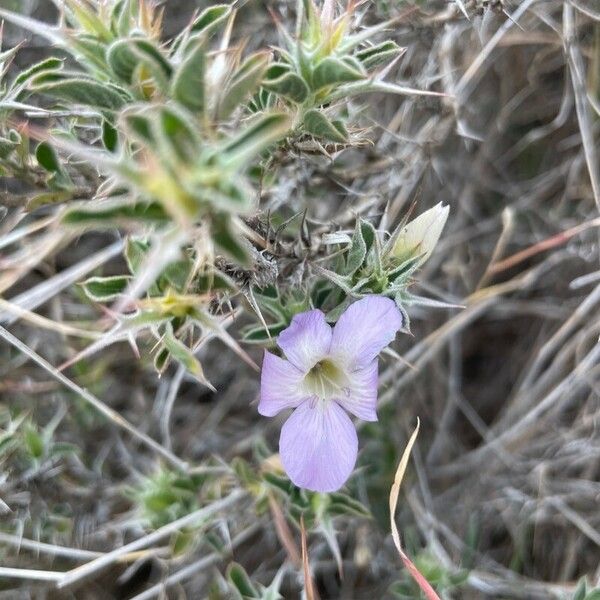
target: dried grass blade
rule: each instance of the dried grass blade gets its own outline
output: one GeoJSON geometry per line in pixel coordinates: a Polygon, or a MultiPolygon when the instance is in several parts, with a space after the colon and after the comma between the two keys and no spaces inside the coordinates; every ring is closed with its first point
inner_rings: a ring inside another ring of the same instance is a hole
{"type": "Polygon", "coordinates": [[[416,441],[420,427],[420,420],[417,418],[417,425],[409,440],[402,456],[396,472],[394,482],[391,488],[389,497],[390,523],[393,540],[403,564],[411,576],[425,595],[428,600],[440,600],[438,595],[425,578],[419,571],[402,549],[399,533],[395,520],[395,516],[401,484],[409,461],[412,449],[416,441]]]}

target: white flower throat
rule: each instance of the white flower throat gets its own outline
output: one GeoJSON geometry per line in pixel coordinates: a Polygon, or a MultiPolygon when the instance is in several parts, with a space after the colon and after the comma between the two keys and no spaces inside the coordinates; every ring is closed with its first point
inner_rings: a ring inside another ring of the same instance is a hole
{"type": "Polygon", "coordinates": [[[348,396],[350,392],[348,385],[348,379],[344,370],[337,365],[332,359],[327,358],[320,361],[314,365],[304,378],[303,383],[304,389],[311,394],[314,400],[329,400],[335,398],[339,398],[343,395],[348,396]]]}

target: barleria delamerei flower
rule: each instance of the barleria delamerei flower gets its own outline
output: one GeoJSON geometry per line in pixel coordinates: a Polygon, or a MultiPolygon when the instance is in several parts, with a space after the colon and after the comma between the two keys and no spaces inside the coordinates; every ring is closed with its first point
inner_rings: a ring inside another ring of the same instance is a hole
{"type": "Polygon", "coordinates": [[[295,315],[290,326],[278,336],[278,345],[283,351],[287,360],[266,351],[262,367],[261,394],[258,410],[263,416],[273,416],[286,409],[295,409],[282,428],[279,445],[281,460],[285,470],[295,485],[314,491],[329,492],[337,490],[346,482],[355,465],[358,449],[357,433],[348,412],[365,421],[377,421],[378,354],[391,342],[402,325],[401,313],[391,299],[382,296],[372,295],[355,302],[347,308],[333,328],[326,322],[324,313],[317,309],[295,315]]]}

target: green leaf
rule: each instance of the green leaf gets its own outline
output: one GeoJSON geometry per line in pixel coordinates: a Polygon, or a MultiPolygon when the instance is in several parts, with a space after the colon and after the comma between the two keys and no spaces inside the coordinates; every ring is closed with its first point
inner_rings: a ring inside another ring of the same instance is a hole
{"type": "Polygon", "coordinates": [[[227,578],[234,588],[242,598],[258,598],[260,597],[257,591],[243,567],[237,563],[231,563],[227,570],[227,578]]]}
{"type": "Polygon", "coordinates": [[[58,457],[78,454],[79,450],[77,446],[73,444],[65,442],[59,442],[53,444],[48,454],[51,457],[58,457]]]}
{"type": "Polygon", "coordinates": [[[109,69],[106,60],[106,44],[96,38],[91,36],[79,35],[79,36],[70,38],[70,43],[71,47],[69,49],[77,61],[90,67],[94,70],[99,70],[104,73],[109,69]]]}
{"type": "Polygon", "coordinates": [[[62,222],[68,225],[76,225],[83,226],[92,225],[96,227],[114,227],[118,224],[131,223],[138,225],[142,222],[162,222],[166,220],[167,216],[160,204],[152,202],[140,202],[133,204],[126,204],[107,201],[100,204],[95,208],[73,208],[68,210],[63,217],[62,222]]]}
{"type": "Polygon", "coordinates": [[[224,119],[247,98],[257,90],[261,83],[269,61],[269,52],[258,52],[247,59],[233,76],[221,98],[219,106],[219,118],[224,119]]]}
{"type": "Polygon", "coordinates": [[[170,542],[171,551],[173,556],[178,557],[183,556],[192,549],[193,549],[196,544],[198,537],[197,533],[193,531],[188,530],[186,531],[179,531],[175,533],[170,542]]]}
{"type": "Polygon", "coordinates": [[[118,140],[118,133],[116,129],[110,122],[103,118],[102,125],[102,134],[101,136],[103,144],[106,149],[111,152],[115,152],[117,150],[118,140]]]}
{"type": "Polygon", "coordinates": [[[78,0],[63,0],[67,8],[67,14],[70,15],[75,22],[73,24],[84,30],[91,35],[97,37],[106,42],[113,38],[112,34],[99,15],[91,6],[89,7],[78,0]]]}
{"type": "Polygon", "coordinates": [[[374,243],[377,236],[377,233],[373,225],[368,221],[360,219],[362,236],[365,241],[367,252],[370,250],[374,243]]]}
{"type": "Polygon", "coordinates": [[[226,214],[213,217],[211,231],[211,236],[215,245],[219,251],[236,262],[241,265],[245,265],[249,264],[249,258],[245,241],[239,232],[234,232],[231,219],[226,214]]]}
{"type": "Polygon", "coordinates": [[[59,172],[62,170],[59,158],[54,149],[48,142],[40,142],[36,149],[36,158],[39,164],[46,170],[50,172],[59,172]]]}
{"type": "Polygon", "coordinates": [[[251,159],[255,159],[256,155],[266,148],[274,142],[280,140],[289,130],[290,122],[289,115],[282,113],[271,113],[255,121],[239,135],[228,143],[223,149],[228,161],[234,163],[244,163],[251,159]]]}
{"type": "Polygon", "coordinates": [[[169,62],[152,42],[146,39],[135,37],[116,41],[108,48],[106,60],[114,74],[122,81],[128,84],[132,82],[136,69],[142,64],[146,65],[152,74],[156,82],[163,89],[167,86],[172,74],[172,68],[169,62]]]}
{"type": "Polygon", "coordinates": [[[140,5],[139,0],[121,0],[113,7],[112,19],[115,24],[114,26],[119,35],[123,37],[129,35],[133,24],[134,27],[139,14],[139,9],[140,5]]]}
{"type": "Polygon", "coordinates": [[[160,106],[158,110],[157,119],[154,123],[156,127],[156,136],[163,156],[170,162],[180,162],[191,165],[197,161],[200,150],[200,143],[196,131],[190,127],[189,123],[193,122],[193,118],[187,112],[168,106],[160,106]]]}
{"type": "Polygon", "coordinates": [[[35,64],[28,69],[20,73],[15,79],[12,86],[19,86],[27,83],[33,77],[41,73],[58,71],[62,68],[64,63],[62,59],[52,57],[35,64]]]}
{"type": "Polygon", "coordinates": [[[42,83],[32,82],[33,91],[50,95],[60,100],[75,104],[83,105],[112,111],[122,109],[127,102],[128,93],[111,84],[102,83],[86,78],[69,78],[53,82],[42,83]]]}
{"type": "Polygon", "coordinates": [[[331,57],[327,57],[319,62],[313,73],[312,80],[312,86],[315,91],[325,87],[354,82],[359,81],[365,78],[366,74],[359,63],[354,64],[348,60],[346,61],[331,57]]]}
{"type": "Polygon", "coordinates": [[[377,45],[367,48],[356,53],[356,57],[367,70],[388,63],[402,53],[403,50],[392,40],[389,40],[377,45]]]}
{"type": "Polygon", "coordinates": [[[155,147],[157,142],[153,131],[153,127],[151,121],[147,115],[132,111],[129,111],[122,114],[121,118],[124,127],[135,140],[143,144],[147,144],[155,147]]]}
{"type": "Polygon", "coordinates": [[[346,261],[345,274],[349,275],[353,275],[362,265],[366,256],[367,248],[362,232],[360,220],[357,220],[354,233],[352,239],[350,250],[347,255],[346,261]]]}
{"type": "Polygon", "coordinates": [[[128,285],[131,280],[131,276],[112,276],[108,277],[93,277],[86,280],[81,285],[87,297],[96,302],[106,302],[114,299],[125,291],[128,285]]]}
{"type": "Polygon", "coordinates": [[[271,66],[267,71],[266,80],[263,85],[266,89],[284,97],[296,103],[300,104],[306,100],[310,92],[308,87],[304,80],[298,75],[291,71],[288,65],[280,63],[271,66]]]}
{"type": "Polygon", "coordinates": [[[206,378],[201,364],[190,349],[175,337],[171,324],[168,322],[162,341],[165,347],[169,352],[172,357],[185,367],[187,371],[195,377],[199,382],[208,387],[214,392],[216,392],[215,388],[206,378]]]}
{"type": "Polygon", "coordinates": [[[185,57],[179,66],[173,78],[172,85],[172,93],[174,98],[191,111],[200,113],[204,110],[205,104],[205,88],[206,54],[204,38],[199,36],[189,42],[185,57]]]}
{"type": "Polygon", "coordinates": [[[232,5],[220,4],[205,9],[193,22],[190,29],[192,33],[203,33],[205,34],[211,32],[220,24],[224,22],[229,16],[232,10],[232,5]]]}
{"type": "Polygon", "coordinates": [[[167,348],[164,347],[159,349],[154,359],[154,367],[158,374],[162,374],[166,369],[170,361],[170,354],[167,348]]]}
{"type": "Polygon", "coordinates": [[[587,590],[587,582],[585,576],[579,580],[577,587],[571,600],[586,600],[587,590]]]}
{"type": "Polygon", "coordinates": [[[30,211],[34,210],[42,206],[58,204],[71,200],[73,196],[73,191],[66,189],[48,192],[44,192],[33,196],[27,201],[27,210],[30,211]]]}
{"type": "Polygon", "coordinates": [[[5,159],[16,149],[19,143],[12,140],[4,137],[0,137],[0,158],[5,159]]]}
{"type": "Polygon", "coordinates": [[[347,135],[345,135],[320,111],[316,109],[311,109],[304,115],[304,129],[313,136],[338,143],[344,143],[348,140],[347,135]]]}
{"type": "Polygon", "coordinates": [[[131,83],[132,77],[136,67],[140,61],[139,55],[134,52],[132,48],[133,44],[131,39],[121,39],[110,45],[107,50],[106,59],[109,66],[116,77],[127,84],[131,83]]]}
{"type": "Polygon", "coordinates": [[[146,259],[150,246],[147,241],[129,237],[127,240],[124,253],[127,264],[130,271],[134,275],[138,273],[140,268],[146,259]]]}
{"type": "Polygon", "coordinates": [[[256,344],[268,344],[273,342],[277,337],[288,325],[287,323],[280,323],[273,325],[269,325],[265,331],[264,326],[254,326],[245,330],[243,334],[242,338],[245,343],[256,344]]]}
{"type": "Polygon", "coordinates": [[[45,447],[44,442],[42,437],[32,425],[26,425],[23,430],[23,439],[27,450],[34,459],[39,459],[44,456],[45,447]]]}
{"type": "Polygon", "coordinates": [[[166,267],[161,276],[161,280],[163,277],[172,288],[179,292],[183,292],[185,287],[189,280],[193,267],[193,262],[190,260],[180,260],[172,263],[166,267]]]}
{"type": "Polygon", "coordinates": [[[371,517],[370,511],[360,502],[343,493],[333,493],[329,495],[329,504],[326,510],[333,515],[352,515],[364,517],[371,517]]]}
{"type": "Polygon", "coordinates": [[[585,600],[600,600],[600,588],[596,588],[590,592],[585,596],[585,600]]]}

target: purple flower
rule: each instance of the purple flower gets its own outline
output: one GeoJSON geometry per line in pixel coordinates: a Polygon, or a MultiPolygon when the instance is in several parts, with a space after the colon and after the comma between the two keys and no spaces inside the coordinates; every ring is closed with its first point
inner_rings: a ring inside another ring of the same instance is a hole
{"type": "Polygon", "coordinates": [[[261,380],[261,395],[258,411],[265,416],[274,416],[284,409],[295,409],[282,428],[279,445],[281,460],[288,475],[297,486],[320,492],[336,491],[345,483],[354,468],[358,450],[358,440],[355,428],[347,412],[366,421],[376,421],[377,386],[378,382],[378,353],[391,342],[402,325],[401,314],[393,301],[381,296],[369,296],[354,303],[343,313],[333,329],[326,323],[324,314],[318,309],[295,315],[290,326],[279,335],[278,344],[285,354],[287,361],[265,351],[261,380]]]}

